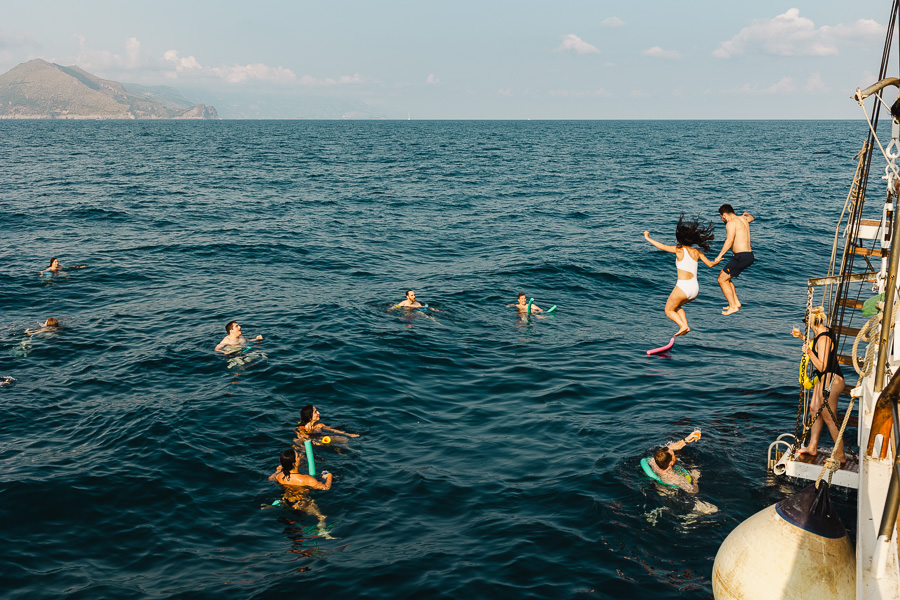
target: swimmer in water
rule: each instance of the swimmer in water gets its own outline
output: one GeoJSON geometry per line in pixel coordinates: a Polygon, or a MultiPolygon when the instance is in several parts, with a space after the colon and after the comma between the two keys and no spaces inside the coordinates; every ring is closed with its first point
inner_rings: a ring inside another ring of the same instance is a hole
{"type": "Polygon", "coordinates": [[[87,265],[82,265],[69,267],[65,267],[62,265],[60,265],[58,258],[54,257],[51,260],[49,267],[39,272],[41,276],[46,272],[57,274],[64,269],[68,269],[72,270],[85,268],[87,265]]]}
{"type": "Polygon", "coordinates": [[[647,461],[653,471],[662,482],[676,486],[691,494],[699,493],[699,487],[697,482],[700,477],[698,469],[690,469],[691,481],[682,475],[678,474],[674,469],[677,459],[675,452],[682,449],[689,443],[699,440],[701,436],[700,430],[693,432],[682,440],[660,447],[655,450],[651,459],[647,461]]]}
{"type": "MultiPolygon", "coordinates": [[[[229,354],[240,351],[244,346],[248,345],[250,341],[241,334],[241,326],[235,321],[230,321],[225,327],[227,335],[215,348],[215,352],[221,352],[225,354],[229,354]]],[[[260,341],[263,339],[262,335],[259,335],[251,341],[260,341]]]]}
{"type": "Polygon", "coordinates": [[[26,329],[25,332],[28,335],[34,335],[39,333],[43,333],[47,332],[54,331],[59,327],[59,323],[56,318],[50,317],[45,322],[40,328],[34,329],[26,329]]]}
{"type": "Polygon", "coordinates": [[[294,448],[290,448],[283,451],[280,456],[280,464],[272,475],[268,479],[277,483],[284,488],[283,503],[295,510],[302,510],[308,514],[317,517],[319,530],[323,535],[326,531],[325,526],[326,515],[322,514],[316,504],[307,494],[310,489],[327,490],[331,489],[333,477],[329,471],[321,471],[325,481],[320,481],[314,477],[300,472],[299,467],[304,457],[294,448]]]}
{"type": "Polygon", "coordinates": [[[416,300],[416,296],[414,290],[407,290],[405,300],[396,305],[392,308],[421,308],[424,306],[416,300]]]}
{"type": "Polygon", "coordinates": [[[676,227],[676,245],[672,246],[663,244],[651,238],[648,231],[643,232],[644,238],[658,249],[676,254],[677,279],[676,285],[668,297],[665,307],[665,315],[678,325],[679,329],[673,336],[685,335],[690,332],[684,306],[698,296],[699,288],[697,277],[698,260],[702,260],[709,268],[716,264],[707,258],[696,246],[706,251],[710,251],[710,243],[714,238],[712,222],[704,226],[696,219],[685,222],[682,214],[676,227]]]}
{"type": "MultiPolygon", "coordinates": [[[[348,433],[326,425],[319,421],[320,414],[317,408],[313,405],[307,405],[302,408],[300,413],[301,419],[295,431],[296,436],[295,443],[302,444],[305,440],[309,439],[315,444],[320,444],[321,435],[324,430],[350,437],[359,437],[359,434],[348,433]]],[[[344,439],[334,438],[334,442],[346,441],[344,439]]]]}
{"type": "MultiPolygon", "coordinates": [[[[517,299],[517,303],[513,304],[508,304],[507,307],[516,307],[519,313],[528,313],[528,307],[527,296],[523,293],[519,293],[517,299]]],[[[532,314],[543,312],[543,310],[532,302],[531,309],[532,314]]]]}

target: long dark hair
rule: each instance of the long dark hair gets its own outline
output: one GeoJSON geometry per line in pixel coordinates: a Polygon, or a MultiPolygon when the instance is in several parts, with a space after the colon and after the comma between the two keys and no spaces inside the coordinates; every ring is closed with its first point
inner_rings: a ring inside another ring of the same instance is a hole
{"type": "Polygon", "coordinates": [[[289,479],[291,470],[295,467],[296,461],[296,456],[294,448],[288,448],[281,453],[280,457],[280,461],[282,468],[282,473],[285,479],[289,479]]]}
{"type": "Polygon", "coordinates": [[[309,423],[312,419],[314,410],[315,409],[314,405],[307,405],[301,408],[300,415],[300,420],[299,425],[304,426],[309,423]]]}
{"type": "Polygon", "coordinates": [[[696,246],[707,252],[711,249],[710,242],[714,240],[714,232],[715,227],[712,222],[707,222],[706,226],[702,225],[699,217],[694,219],[685,221],[684,216],[682,212],[676,227],[676,240],[679,246],[696,246]]]}

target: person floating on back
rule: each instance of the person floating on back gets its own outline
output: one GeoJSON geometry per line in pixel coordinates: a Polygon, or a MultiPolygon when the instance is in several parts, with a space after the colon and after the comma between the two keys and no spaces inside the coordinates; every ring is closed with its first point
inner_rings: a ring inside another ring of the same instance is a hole
{"type": "Polygon", "coordinates": [[[694,245],[706,251],[710,251],[710,243],[714,238],[712,222],[703,227],[698,219],[685,222],[682,214],[676,227],[676,246],[665,245],[651,238],[648,231],[643,231],[645,239],[659,249],[676,254],[677,280],[676,285],[668,297],[665,309],[665,315],[678,325],[679,329],[673,336],[685,335],[690,332],[683,306],[697,297],[699,290],[697,279],[698,259],[702,260],[709,268],[715,265],[694,245]]]}
{"type": "Polygon", "coordinates": [[[32,329],[26,329],[24,334],[32,335],[54,331],[60,326],[59,322],[56,318],[50,317],[45,322],[40,328],[32,329]]]}
{"type": "Polygon", "coordinates": [[[730,249],[732,250],[732,258],[718,276],[718,282],[729,305],[723,308],[722,315],[729,315],[737,312],[742,305],[738,299],[732,279],[737,276],[754,262],[751,244],[750,223],[755,219],[752,215],[746,212],[739,216],[735,214],[733,207],[729,204],[723,204],[719,209],[720,216],[726,225],[726,240],[713,264],[718,264],[726,252],[730,249]]]}
{"type": "MultiPolygon", "coordinates": [[[[225,327],[227,335],[215,348],[215,352],[221,352],[225,354],[230,354],[239,351],[248,344],[250,340],[243,336],[240,325],[235,321],[230,321],[225,327]]],[[[264,338],[259,334],[253,341],[260,341],[264,338]]]]}
{"type": "Polygon", "coordinates": [[[85,268],[86,265],[81,265],[69,267],[65,267],[59,263],[58,258],[54,257],[51,260],[49,267],[39,272],[42,276],[45,272],[49,272],[53,274],[57,274],[64,269],[78,269],[85,268]]]}

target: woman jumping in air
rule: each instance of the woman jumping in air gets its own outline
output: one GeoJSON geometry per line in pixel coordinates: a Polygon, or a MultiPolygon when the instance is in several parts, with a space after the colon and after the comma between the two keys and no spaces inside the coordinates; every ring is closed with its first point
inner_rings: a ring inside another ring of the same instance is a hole
{"type": "Polygon", "coordinates": [[[697,280],[698,257],[711,269],[717,262],[710,261],[696,246],[710,252],[710,243],[714,238],[714,226],[711,222],[705,226],[701,225],[699,219],[685,221],[682,213],[676,228],[676,246],[665,245],[651,238],[648,231],[643,231],[645,239],[659,249],[676,254],[676,263],[678,280],[667,300],[665,311],[666,316],[679,326],[679,330],[674,336],[684,335],[690,332],[683,306],[695,298],[700,290],[697,280]]]}

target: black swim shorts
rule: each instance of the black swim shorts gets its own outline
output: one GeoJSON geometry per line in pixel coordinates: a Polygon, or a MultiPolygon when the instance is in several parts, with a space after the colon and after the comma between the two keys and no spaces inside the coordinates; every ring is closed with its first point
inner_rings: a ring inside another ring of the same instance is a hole
{"type": "Polygon", "coordinates": [[[723,271],[733,278],[738,276],[745,269],[751,265],[754,261],[754,257],[752,252],[734,253],[729,262],[725,267],[723,271]]]}

